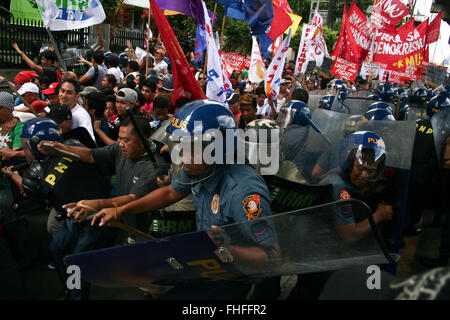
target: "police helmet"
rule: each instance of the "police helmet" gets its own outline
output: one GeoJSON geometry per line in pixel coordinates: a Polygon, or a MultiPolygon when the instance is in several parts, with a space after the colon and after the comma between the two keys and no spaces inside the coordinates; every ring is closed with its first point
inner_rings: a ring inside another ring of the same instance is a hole
{"type": "Polygon", "coordinates": [[[128,53],[122,52],[118,55],[119,61],[119,65],[121,68],[125,66],[128,62],[129,60],[129,58],[127,54],[128,53]]]}
{"type": "Polygon", "coordinates": [[[277,118],[277,122],[280,128],[283,129],[290,125],[296,125],[307,126],[311,124],[311,113],[309,107],[304,102],[297,100],[293,100],[288,102],[281,108],[277,118]]]}
{"type": "Polygon", "coordinates": [[[367,99],[371,100],[375,100],[379,101],[383,100],[376,94],[370,94],[372,95],[368,95],[367,98],[367,99]]]}
{"type": "Polygon", "coordinates": [[[343,80],[339,79],[334,79],[328,83],[327,87],[330,89],[337,91],[344,86],[346,87],[345,82],[343,80]]]}
{"type": "Polygon", "coordinates": [[[448,97],[446,92],[442,92],[430,99],[428,103],[427,104],[427,115],[431,117],[437,112],[441,111],[442,109],[447,108],[450,106],[450,100],[448,97]]]}
{"type": "Polygon", "coordinates": [[[52,120],[48,118],[44,117],[36,117],[36,118],[29,120],[24,126],[22,130],[21,137],[21,141],[26,154],[27,155],[28,151],[32,153],[28,156],[35,159],[33,160],[43,160],[46,156],[39,151],[37,147],[40,141],[52,141],[63,142],[62,132],[59,126],[52,120]]]}
{"type": "Polygon", "coordinates": [[[267,161],[262,161],[261,155],[265,155],[268,157],[276,157],[277,163],[279,162],[280,134],[280,129],[278,125],[275,121],[267,119],[256,119],[247,124],[244,130],[244,134],[238,138],[245,146],[245,155],[249,164],[262,174],[276,174],[278,168],[273,168],[270,166],[274,163],[267,163],[267,161]]]}
{"type": "Polygon", "coordinates": [[[395,93],[393,88],[391,84],[387,83],[383,83],[385,84],[379,84],[377,87],[378,94],[380,99],[383,101],[391,101],[394,99],[395,93]]]}
{"type": "Polygon", "coordinates": [[[181,183],[190,184],[206,179],[214,173],[215,165],[234,160],[234,152],[236,149],[236,135],[237,123],[231,111],[224,105],[216,101],[203,99],[187,103],[173,116],[167,130],[169,145],[173,164],[172,169],[172,176],[181,183]],[[199,176],[189,173],[189,168],[191,164],[201,164],[203,163],[209,166],[209,171],[199,176]]]}
{"type": "Polygon", "coordinates": [[[341,168],[344,172],[349,174],[353,168],[355,162],[363,166],[367,164],[377,164],[377,170],[371,174],[371,180],[377,180],[384,170],[387,154],[385,144],[382,138],[376,133],[369,131],[358,131],[347,136],[341,144],[341,168]]]}
{"type": "Polygon", "coordinates": [[[375,109],[385,109],[389,111],[392,115],[392,109],[390,105],[384,102],[377,102],[373,103],[367,107],[367,111],[369,111],[375,109]]]}
{"type": "Polygon", "coordinates": [[[421,88],[414,88],[411,93],[409,100],[410,102],[415,103],[423,103],[427,101],[427,92],[425,89],[421,88]]]}
{"type": "Polygon", "coordinates": [[[322,108],[326,110],[331,110],[331,107],[333,103],[335,96],[336,95],[329,94],[328,95],[324,95],[321,99],[319,103],[319,108],[322,108]]]}
{"type": "Polygon", "coordinates": [[[362,120],[366,121],[373,120],[387,120],[394,121],[395,119],[390,108],[375,108],[369,110],[363,115],[362,120]]]}

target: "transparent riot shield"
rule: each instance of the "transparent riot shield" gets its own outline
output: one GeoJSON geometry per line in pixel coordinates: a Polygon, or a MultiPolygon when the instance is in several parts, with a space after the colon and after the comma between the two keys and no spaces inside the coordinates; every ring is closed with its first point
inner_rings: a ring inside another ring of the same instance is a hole
{"type": "Polygon", "coordinates": [[[410,172],[411,167],[412,155],[416,129],[414,121],[380,121],[372,120],[358,122],[357,127],[357,131],[371,131],[377,133],[383,140],[385,144],[387,152],[386,167],[383,174],[383,178],[378,185],[382,191],[376,196],[370,196],[366,199],[362,199],[374,210],[376,209],[376,204],[382,201],[392,205],[394,210],[394,215],[392,221],[387,225],[383,231],[383,237],[389,245],[388,247],[391,252],[399,252],[404,219],[410,172]]]}
{"type": "Polygon", "coordinates": [[[405,120],[418,120],[422,119],[427,118],[426,106],[422,104],[413,103],[408,105],[405,112],[405,120]]]}
{"type": "MultiPolygon", "coordinates": [[[[370,98],[371,95],[376,95],[376,92],[372,90],[362,90],[354,92],[348,93],[343,101],[340,100],[337,95],[332,104],[331,110],[338,112],[347,113],[354,115],[359,114],[363,115],[367,110],[368,107],[372,104],[380,101],[377,99],[375,100],[370,98]]],[[[396,106],[394,102],[385,102],[390,106],[394,113],[396,106]]]]}
{"type": "Polygon", "coordinates": [[[116,287],[120,286],[129,287],[144,286],[149,284],[166,285],[196,281],[238,280],[336,270],[355,265],[383,264],[395,261],[395,257],[388,252],[382,241],[373,219],[371,210],[361,201],[350,199],[305,209],[279,214],[264,218],[223,226],[218,230],[201,231],[182,234],[146,242],[70,255],[65,258],[66,266],[75,265],[79,267],[83,279],[95,285],[116,287]],[[336,228],[335,215],[343,206],[350,206],[358,219],[369,219],[371,230],[367,235],[353,243],[345,243],[336,228]],[[250,247],[257,250],[268,258],[255,261],[248,256],[236,253],[250,247]]]}
{"type": "Polygon", "coordinates": [[[315,110],[319,108],[321,99],[323,98],[323,95],[309,95],[308,106],[309,107],[311,112],[313,113],[314,111],[315,110]]]}
{"type": "Polygon", "coordinates": [[[450,167],[450,108],[446,108],[446,109],[434,114],[431,119],[431,123],[433,128],[433,133],[435,145],[439,161],[442,167],[449,169],[450,167]]]}

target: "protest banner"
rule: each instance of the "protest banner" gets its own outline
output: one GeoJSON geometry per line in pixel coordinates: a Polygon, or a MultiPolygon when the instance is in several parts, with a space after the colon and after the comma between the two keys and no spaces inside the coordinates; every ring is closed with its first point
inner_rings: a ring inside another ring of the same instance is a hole
{"type": "Polygon", "coordinates": [[[345,80],[354,81],[355,78],[361,65],[358,63],[352,62],[340,57],[337,57],[333,64],[330,74],[334,75],[341,79],[345,80]]]}

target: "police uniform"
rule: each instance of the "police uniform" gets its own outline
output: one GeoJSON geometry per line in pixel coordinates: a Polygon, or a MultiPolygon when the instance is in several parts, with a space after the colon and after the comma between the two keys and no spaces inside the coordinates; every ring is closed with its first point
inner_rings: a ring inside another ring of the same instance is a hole
{"type": "MultiPolygon", "coordinates": [[[[212,225],[220,226],[232,223],[247,222],[263,217],[271,217],[270,198],[268,188],[261,176],[252,168],[247,165],[231,164],[233,165],[218,165],[213,175],[207,179],[192,185],[178,183],[176,179],[172,179],[172,186],[175,191],[184,195],[192,194],[193,201],[197,209],[196,214],[197,230],[210,230],[212,225]]],[[[226,300],[245,299],[254,281],[248,281],[217,281],[205,283],[190,283],[186,285],[179,285],[159,298],[160,300],[199,299],[203,300],[208,299],[226,300]]],[[[264,220],[253,223],[240,223],[240,235],[233,234],[229,244],[248,245],[256,244],[262,247],[269,247],[277,241],[274,225],[264,220]]],[[[183,179],[187,177],[181,172],[183,179]]]]}
{"type": "MultiPolygon", "coordinates": [[[[361,190],[353,186],[348,182],[336,171],[329,174],[318,184],[325,185],[330,184],[331,186],[330,199],[329,197],[330,202],[334,202],[351,198],[353,194],[361,190]]],[[[341,209],[336,212],[335,221],[336,225],[340,225],[351,224],[356,222],[355,216],[351,206],[342,206],[341,209]]]]}
{"type": "MultiPolygon", "coordinates": [[[[197,209],[196,214],[196,222],[198,230],[210,230],[212,225],[220,226],[235,223],[255,220],[262,217],[271,217],[270,196],[269,191],[265,182],[261,176],[252,168],[247,165],[233,164],[231,165],[218,165],[214,173],[211,177],[192,186],[179,183],[176,179],[172,179],[172,186],[175,191],[181,194],[186,195],[192,193],[192,198],[197,209]]],[[[269,226],[266,221],[262,221],[255,223],[241,225],[241,232],[247,242],[253,242],[265,247],[269,247],[276,241],[276,237],[273,226],[269,226]]],[[[182,171],[180,174],[186,175],[182,171]]]]}

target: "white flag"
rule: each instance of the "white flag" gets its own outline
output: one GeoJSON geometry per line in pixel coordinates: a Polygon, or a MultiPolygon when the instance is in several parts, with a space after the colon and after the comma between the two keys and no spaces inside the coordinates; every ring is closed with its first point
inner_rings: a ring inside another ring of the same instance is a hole
{"type": "Polygon", "coordinates": [[[65,30],[79,29],[102,23],[105,20],[106,16],[101,3],[100,0],[36,0],[37,5],[42,17],[45,26],[51,30],[58,31],[65,30]]]}
{"type": "Polygon", "coordinates": [[[224,76],[221,58],[218,51],[217,45],[212,33],[211,23],[205,3],[202,1],[205,17],[206,39],[208,56],[207,67],[207,80],[206,95],[209,99],[217,101],[222,103],[228,106],[227,101],[227,90],[230,89],[226,84],[224,80],[224,76]]]}
{"type": "Polygon", "coordinates": [[[287,53],[291,37],[291,28],[288,35],[284,40],[281,46],[274,57],[266,72],[265,83],[265,90],[268,98],[273,100],[276,99],[279,93],[281,79],[284,68],[287,53]]]}
{"type": "Polygon", "coordinates": [[[306,43],[307,45],[306,50],[307,60],[309,54],[309,60],[316,60],[316,66],[319,67],[322,65],[323,61],[325,55],[328,55],[326,44],[323,34],[323,19],[316,9],[313,19],[312,29],[307,38],[306,39],[306,43]]]}
{"type": "Polygon", "coordinates": [[[312,30],[312,26],[310,25],[304,24],[302,30],[302,35],[299,47],[295,66],[294,75],[296,75],[299,73],[305,73],[308,62],[306,58],[306,53],[307,45],[306,41],[310,34],[312,30]]]}
{"type": "Polygon", "coordinates": [[[252,47],[252,51],[249,71],[248,74],[248,78],[250,82],[255,83],[259,83],[264,80],[265,76],[265,68],[257,41],[255,36],[252,36],[253,43],[252,47]]]}

